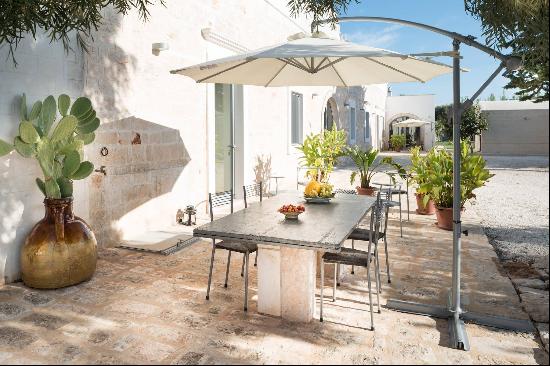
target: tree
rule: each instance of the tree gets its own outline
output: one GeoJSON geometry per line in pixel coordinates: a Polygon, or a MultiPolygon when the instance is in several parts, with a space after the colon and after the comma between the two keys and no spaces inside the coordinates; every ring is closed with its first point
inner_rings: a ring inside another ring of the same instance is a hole
{"type": "Polygon", "coordinates": [[[548,26],[549,18],[549,0],[465,0],[465,8],[468,13],[481,21],[486,44],[499,50],[510,49],[513,54],[523,59],[523,68],[506,75],[511,81],[507,84],[506,89],[518,88],[517,94],[520,100],[533,100],[537,102],[549,100],[549,30],[548,26]]]}
{"type": "Polygon", "coordinates": [[[490,101],[496,101],[496,95],[495,97],[494,93],[491,93],[487,100],[490,101]]]}
{"type": "Polygon", "coordinates": [[[0,47],[7,44],[14,63],[16,63],[14,52],[21,40],[30,34],[34,39],[41,30],[47,33],[51,42],[61,41],[66,51],[70,49],[70,34],[76,32],[77,44],[87,53],[86,37],[92,38],[92,32],[101,25],[103,18],[103,9],[110,6],[118,13],[125,15],[132,9],[137,9],[141,18],[145,21],[149,15],[149,7],[156,3],[164,4],[164,0],[65,0],[61,1],[49,0],[1,0],[0,5],[0,47]]]}
{"type": "MultiPolygon", "coordinates": [[[[481,21],[483,34],[487,45],[502,50],[511,50],[511,53],[523,59],[523,68],[506,74],[510,81],[506,87],[510,89],[518,89],[517,94],[521,100],[533,100],[538,102],[549,100],[549,0],[464,0],[466,12],[481,21]]],[[[357,3],[360,0],[289,0],[289,6],[292,14],[306,13],[312,16],[315,20],[328,18],[334,25],[339,14],[343,14],[349,4],[353,2],[357,3]]]]}
{"type": "MultiPolygon", "coordinates": [[[[486,115],[481,110],[479,103],[476,103],[462,113],[461,120],[461,135],[463,139],[470,141],[474,140],[475,136],[479,135],[484,131],[488,129],[488,121],[486,115]]],[[[435,127],[437,136],[440,141],[450,140],[453,134],[452,119],[452,106],[449,105],[436,106],[435,113],[436,124],[435,127]],[[451,113],[451,118],[448,117],[449,113],[451,113]]]]}

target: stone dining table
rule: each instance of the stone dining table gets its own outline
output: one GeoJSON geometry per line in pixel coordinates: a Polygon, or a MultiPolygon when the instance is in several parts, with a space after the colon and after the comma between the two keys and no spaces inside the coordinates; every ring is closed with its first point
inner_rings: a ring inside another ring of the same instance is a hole
{"type": "Polygon", "coordinates": [[[194,229],[193,236],[221,240],[234,240],[258,244],[258,312],[283,318],[291,321],[308,322],[313,319],[316,304],[315,297],[317,266],[317,252],[338,252],[349,235],[367,214],[375,202],[375,197],[356,195],[338,195],[328,203],[306,203],[302,192],[294,191],[285,191],[271,198],[250,205],[246,208],[194,229]],[[287,220],[277,211],[283,204],[303,204],[306,209],[297,220],[287,220]]]}

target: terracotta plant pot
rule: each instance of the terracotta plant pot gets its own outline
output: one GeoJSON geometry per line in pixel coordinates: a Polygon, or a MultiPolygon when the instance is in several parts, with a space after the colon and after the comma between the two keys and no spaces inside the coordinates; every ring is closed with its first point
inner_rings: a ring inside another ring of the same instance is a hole
{"type": "Polygon", "coordinates": [[[417,214],[424,215],[434,215],[436,212],[436,208],[434,203],[432,199],[431,198],[425,206],[423,203],[424,194],[417,194],[415,193],[417,205],[417,211],[416,209],[417,214]]]}
{"type": "MultiPolygon", "coordinates": [[[[453,229],[453,209],[449,208],[437,207],[436,211],[437,225],[440,228],[444,230],[452,231],[453,229]]],[[[464,207],[462,207],[461,211],[464,211],[464,207]]]]}
{"type": "Polygon", "coordinates": [[[363,188],[359,186],[356,187],[356,188],[358,195],[365,195],[372,196],[376,196],[376,189],[373,187],[363,188]]]}
{"type": "Polygon", "coordinates": [[[77,284],[91,278],[95,272],[97,259],[97,244],[95,236],[84,220],[75,216],[72,210],[73,198],[59,199],[46,199],[44,200],[45,208],[45,217],[35,225],[27,238],[22,250],[20,259],[23,282],[29,287],[41,289],[55,289],[77,284]]]}

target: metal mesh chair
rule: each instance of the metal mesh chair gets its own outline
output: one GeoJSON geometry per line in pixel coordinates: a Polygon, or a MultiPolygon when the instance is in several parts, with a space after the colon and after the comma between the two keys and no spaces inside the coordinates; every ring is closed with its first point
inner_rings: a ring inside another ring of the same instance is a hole
{"type": "Polygon", "coordinates": [[[391,183],[387,184],[381,183],[376,183],[379,187],[380,190],[384,196],[382,201],[385,201],[385,205],[390,208],[393,207],[399,207],[400,236],[403,237],[402,209],[402,201],[401,196],[404,191],[407,196],[407,203],[408,201],[408,196],[407,191],[403,190],[401,183],[391,183]],[[393,197],[396,193],[398,196],[398,201],[394,201],[393,197]]]}
{"type": "MultiPolygon", "coordinates": [[[[225,279],[224,287],[228,288],[228,277],[232,251],[244,254],[243,263],[244,274],[242,270],[240,274],[244,277],[245,287],[244,312],[248,310],[248,272],[249,254],[257,251],[257,245],[235,241],[224,240],[216,242],[216,239],[212,239],[212,250],[206,299],[209,300],[211,285],[213,268],[216,249],[228,250],[228,256],[225,279]]],[[[213,194],[209,194],[209,204],[211,221],[214,221],[213,208],[223,206],[229,204],[231,213],[233,213],[233,191],[226,191],[213,194]]]]}
{"type": "MultiPolygon", "coordinates": [[[[263,198],[263,182],[260,181],[259,183],[248,185],[243,186],[244,200],[245,208],[248,208],[248,198],[253,197],[259,197],[259,201],[262,202],[263,198]]],[[[257,266],[258,252],[256,252],[254,266],[257,266]]],[[[244,267],[244,261],[243,264],[243,268],[241,272],[242,273],[243,273],[244,267]]]]}
{"type": "Polygon", "coordinates": [[[374,258],[375,270],[375,278],[378,313],[381,312],[379,295],[380,279],[378,252],[378,242],[383,212],[383,205],[380,196],[378,192],[377,201],[371,213],[370,234],[369,242],[367,251],[358,250],[353,248],[341,248],[341,251],[336,253],[326,253],[322,256],[321,263],[320,311],[320,321],[323,322],[323,311],[324,271],[324,263],[330,263],[334,265],[333,301],[335,301],[338,264],[365,267],[367,270],[367,276],[369,295],[369,302],[371,319],[371,330],[374,330],[374,322],[372,294],[371,276],[370,272],[371,264],[374,258]]]}

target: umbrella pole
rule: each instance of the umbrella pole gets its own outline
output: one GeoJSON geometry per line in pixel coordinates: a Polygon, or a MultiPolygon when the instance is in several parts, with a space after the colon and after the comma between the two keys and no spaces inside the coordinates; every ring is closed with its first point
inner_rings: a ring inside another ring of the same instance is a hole
{"type": "MultiPolygon", "coordinates": [[[[458,349],[469,350],[469,344],[467,335],[465,329],[464,323],[461,319],[462,310],[461,305],[460,281],[461,277],[461,258],[460,254],[461,250],[461,193],[460,185],[461,173],[461,135],[460,131],[461,117],[460,84],[460,57],[454,57],[453,60],[453,257],[452,280],[452,286],[449,311],[451,312],[452,317],[449,321],[449,326],[450,338],[453,347],[458,349]]],[[[460,48],[460,41],[453,39],[453,50],[458,56],[460,48]]]]}

